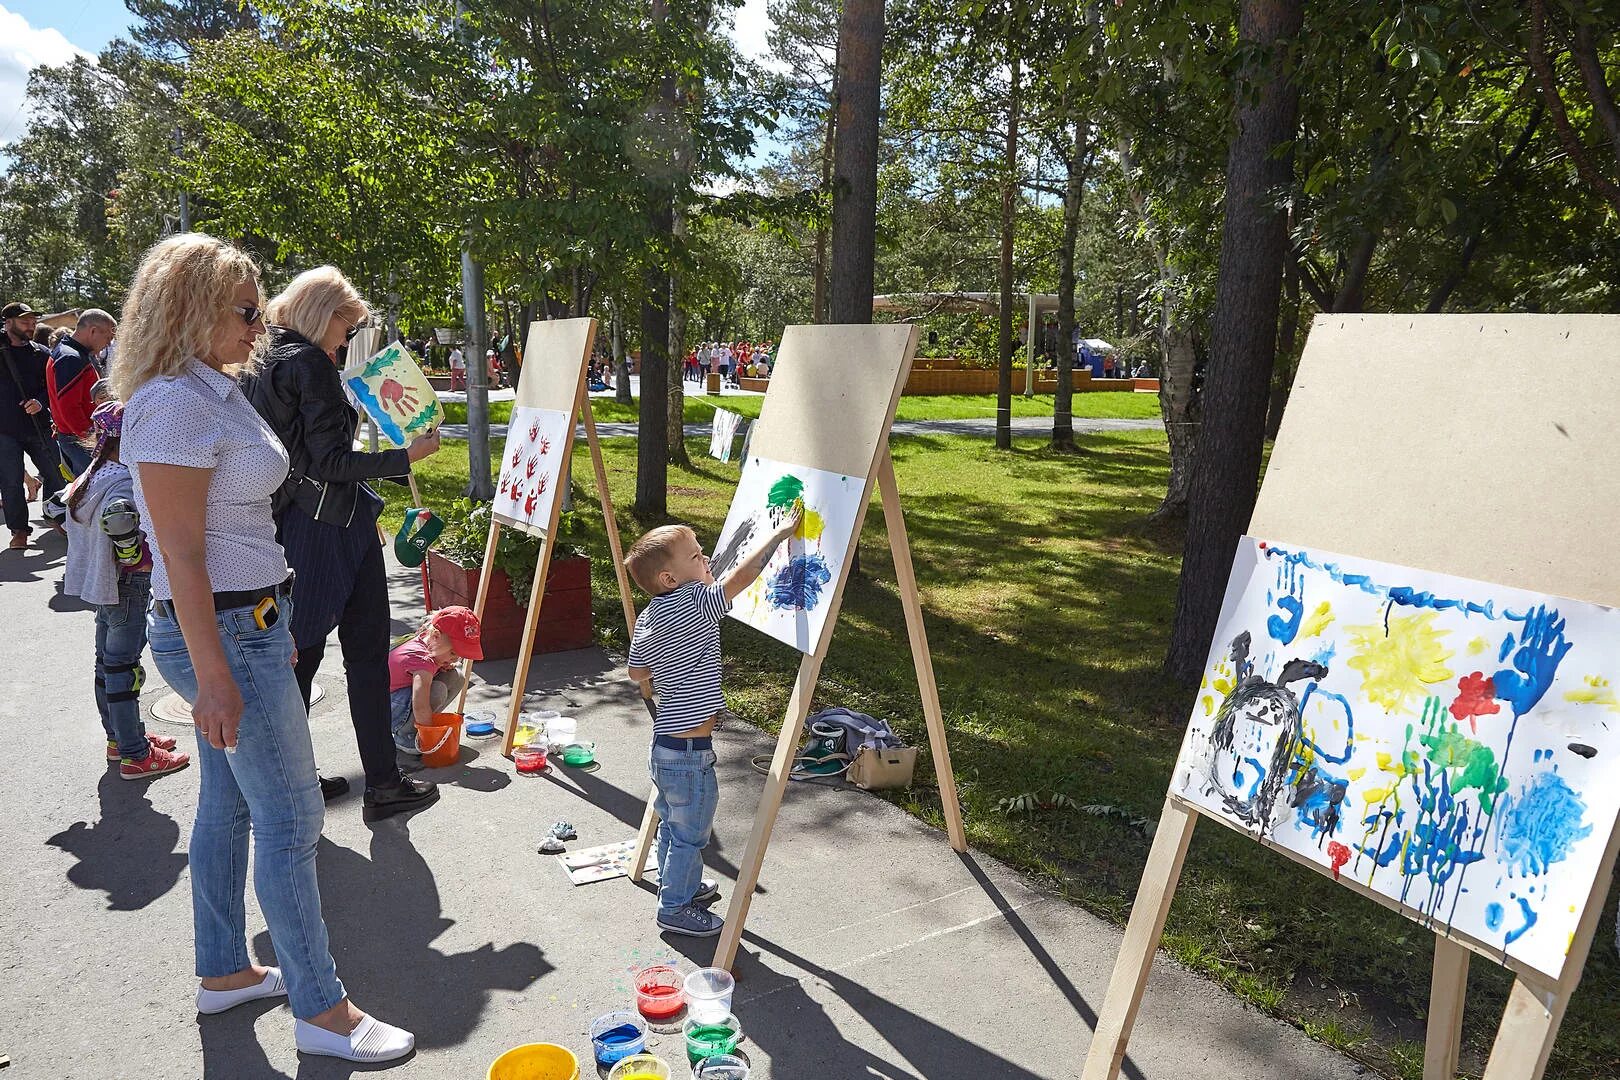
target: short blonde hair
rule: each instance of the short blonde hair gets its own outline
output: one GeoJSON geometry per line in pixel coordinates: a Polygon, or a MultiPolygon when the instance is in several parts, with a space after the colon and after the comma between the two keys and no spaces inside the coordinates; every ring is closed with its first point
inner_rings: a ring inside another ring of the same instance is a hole
{"type": "MultiPolygon", "coordinates": [[[[166,238],[149,249],[143,257],[123,307],[120,341],[109,378],[117,398],[127,402],[140,387],[155,378],[182,375],[189,360],[205,358],[211,348],[215,330],[225,321],[242,317],[231,309],[233,291],[246,282],[259,286],[260,272],[251,257],[240,248],[203,233],[185,233],[166,238]]],[[[262,336],[246,364],[232,368],[229,375],[256,369],[264,351],[262,336]]]]}
{"type": "Polygon", "coordinates": [[[684,538],[696,542],[696,534],[690,527],[683,525],[670,525],[652,529],[637,540],[625,557],[626,569],[642,590],[651,596],[661,595],[666,591],[658,587],[657,576],[669,566],[676,544],[684,538]]]}
{"type": "Polygon", "coordinates": [[[332,315],[346,308],[351,308],[369,318],[371,309],[345,275],[334,266],[325,265],[300,273],[269,303],[265,319],[270,323],[293,331],[311,342],[318,343],[325,334],[332,315]]]}

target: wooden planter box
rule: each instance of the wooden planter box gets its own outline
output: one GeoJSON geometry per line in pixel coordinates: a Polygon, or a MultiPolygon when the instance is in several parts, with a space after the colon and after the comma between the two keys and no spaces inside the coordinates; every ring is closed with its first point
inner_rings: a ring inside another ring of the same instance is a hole
{"type": "MultiPolygon", "coordinates": [[[[572,556],[552,560],[542,607],[535,648],[537,652],[559,652],[588,647],[594,643],[590,562],[588,557],[572,556]]],[[[519,605],[512,597],[509,577],[498,568],[493,570],[482,621],[482,643],[485,660],[510,659],[518,655],[527,615],[526,605],[519,605]]],[[[428,554],[429,575],[435,608],[458,605],[473,609],[481,573],[480,567],[464,567],[429,549],[428,554]]]]}

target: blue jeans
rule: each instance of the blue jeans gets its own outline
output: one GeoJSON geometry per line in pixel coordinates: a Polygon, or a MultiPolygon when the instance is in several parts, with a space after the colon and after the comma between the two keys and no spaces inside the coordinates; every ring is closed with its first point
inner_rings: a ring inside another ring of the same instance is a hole
{"type": "Polygon", "coordinates": [[[133,761],[144,760],[150,752],[138,699],[145,676],[140,660],[147,643],[147,610],[150,598],[150,573],[120,574],[118,604],[97,606],[95,646],[95,695],[100,718],[109,740],[115,742],[121,758],[133,761]]]}
{"type": "Polygon", "coordinates": [[[669,915],[690,903],[698,890],[703,866],[702,853],[709,841],[718,802],[718,786],[714,767],[717,759],[712,749],[683,751],[656,745],[651,750],[650,770],[657,792],[655,808],[661,818],[656,842],[659,865],[659,915],[669,915]]]}
{"type": "MultiPolygon", "coordinates": [[[[346,995],[330,952],[316,875],[316,847],[325,818],[306,713],[292,665],[293,644],[288,627],[290,605],[283,601],[280,621],[268,629],[258,629],[251,608],[218,611],[215,624],[244,705],[234,754],[215,748],[198,734],[196,760],[200,770],[198,807],[189,847],[197,976],[222,977],[250,967],[244,908],[250,830],[253,837],[255,889],[287,987],[292,1013],[306,1020],[338,1004],[346,995]]],[[[153,659],[168,684],[188,702],[196,701],[197,677],[177,621],[154,608],[149,620],[153,659]]]]}
{"type": "Polygon", "coordinates": [[[0,500],[3,504],[4,523],[13,532],[27,533],[31,531],[29,505],[26,499],[24,453],[33,460],[47,498],[63,488],[64,482],[61,475],[55,444],[41,438],[38,433],[26,430],[17,434],[0,433],[0,500]]]}
{"type": "Polygon", "coordinates": [[[93,458],[93,451],[85,446],[77,436],[58,434],[55,439],[56,446],[63,460],[76,477],[82,475],[89,466],[93,458]]]}

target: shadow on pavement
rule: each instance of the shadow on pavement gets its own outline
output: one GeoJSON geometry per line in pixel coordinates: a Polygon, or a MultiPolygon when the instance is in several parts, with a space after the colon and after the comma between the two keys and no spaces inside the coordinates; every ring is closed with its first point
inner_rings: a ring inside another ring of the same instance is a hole
{"type": "Polygon", "coordinates": [[[115,767],[108,767],[98,785],[100,817],[94,825],[79,820],[45,842],[75,857],[79,861],[67,871],[68,880],[81,889],[107,892],[107,910],[139,911],[173,889],[189,860],[180,847],[180,828],[174,819],[155,810],[148,796],[148,786],[164,779],[123,781],[115,767]]]}

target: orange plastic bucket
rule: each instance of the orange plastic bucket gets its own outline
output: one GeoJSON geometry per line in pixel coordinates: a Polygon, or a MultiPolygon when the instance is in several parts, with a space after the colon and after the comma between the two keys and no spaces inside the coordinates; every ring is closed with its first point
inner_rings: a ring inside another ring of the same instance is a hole
{"type": "Polygon", "coordinates": [[[457,713],[435,713],[432,717],[433,724],[417,724],[417,742],[424,767],[442,767],[455,764],[459,758],[462,715],[457,713]]]}
{"type": "Polygon", "coordinates": [[[537,1043],[516,1047],[504,1053],[490,1065],[486,1080],[577,1080],[580,1075],[577,1058],[564,1047],[547,1043],[537,1043]]]}

